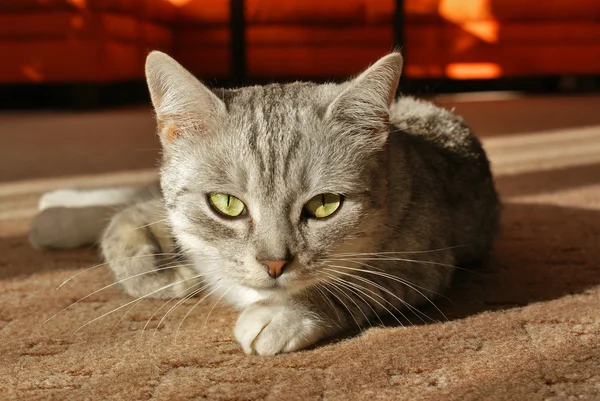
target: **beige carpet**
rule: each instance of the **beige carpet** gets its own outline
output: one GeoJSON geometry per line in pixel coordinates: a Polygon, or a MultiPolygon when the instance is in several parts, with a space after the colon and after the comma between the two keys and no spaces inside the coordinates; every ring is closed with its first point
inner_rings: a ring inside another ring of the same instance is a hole
{"type": "MultiPolygon", "coordinates": [[[[112,282],[105,268],[83,270],[100,262],[95,249],[66,252],[39,252],[27,244],[27,225],[40,192],[63,186],[84,187],[147,182],[155,176],[150,168],[156,156],[150,113],[144,109],[80,114],[29,113],[0,115],[0,353],[0,399],[177,400],[181,399],[362,400],[387,399],[462,400],[535,400],[600,399],[600,96],[572,97],[486,99],[448,98],[438,100],[461,113],[482,136],[492,159],[498,186],[505,203],[501,236],[496,243],[492,265],[476,273],[460,272],[447,298],[436,302],[449,319],[435,324],[369,329],[360,335],[323,345],[311,350],[269,358],[244,356],[231,334],[235,313],[226,307],[201,304],[180,324],[195,300],[183,303],[157,328],[162,316],[170,307],[157,300],[143,300],[131,311],[132,304],[97,320],[93,320],[132,301],[113,286],[75,304],[46,323],[44,321],[86,295],[112,282]],[[79,274],[57,291],[62,282],[76,274],[79,274]]],[[[432,306],[423,311],[436,319],[442,319],[432,306]]]]}

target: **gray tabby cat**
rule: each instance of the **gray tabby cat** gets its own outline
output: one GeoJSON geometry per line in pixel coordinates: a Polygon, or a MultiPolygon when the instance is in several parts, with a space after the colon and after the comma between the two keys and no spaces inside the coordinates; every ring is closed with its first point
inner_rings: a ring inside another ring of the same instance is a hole
{"type": "MultiPolygon", "coordinates": [[[[406,97],[395,99],[403,61],[399,53],[388,54],[356,78],[344,84],[293,83],[210,91],[172,58],[155,51],[147,58],[146,73],[163,149],[159,187],[143,195],[126,188],[123,197],[133,202],[113,216],[101,239],[101,250],[115,276],[131,296],[168,298],[190,296],[202,288],[242,310],[233,332],[246,353],[268,355],[298,350],[357,326],[378,322],[382,315],[398,316],[448,287],[455,266],[479,263],[488,255],[498,223],[499,205],[485,152],[460,117],[429,103],[406,97]],[[185,261],[163,265],[173,251],[184,256],[185,261]]],[[[47,229],[70,212],[84,214],[93,207],[66,209],[60,206],[76,206],[83,193],[62,191],[45,197],[46,210],[33,222],[33,241],[40,245],[75,246],[77,239],[56,243],[47,229]]],[[[91,197],[102,203],[122,203],[111,195],[96,190],[91,197]]],[[[87,233],[99,231],[97,222],[87,233]]],[[[75,221],[85,226],[85,219],[78,217],[75,221]]]]}

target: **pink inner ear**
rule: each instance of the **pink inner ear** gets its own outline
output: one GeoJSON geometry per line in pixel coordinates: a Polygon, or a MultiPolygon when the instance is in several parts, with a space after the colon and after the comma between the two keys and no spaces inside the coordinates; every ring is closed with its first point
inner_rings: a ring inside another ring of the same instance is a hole
{"type": "Polygon", "coordinates": [[[158,130],[164,139],[167,143],[171,143],[181,136],[181,132],[179,128],[178,125],[171,121],[164,122],[159,120],[158,123],[158,130]]]}
{"type": "MultiPolygon", "coordinates": [[[[183,130],[180,129],[179,125],[172,121],[163,122],[162,120],[159,120],[157,126],[158,124],[158,130],[160,134],[164,139],[168,143],[172,143],[178,139],[183,135],[183,130]]],[[[203,133],[208,130],[206,124],[195,124],[194,131],[203,133]]]]}

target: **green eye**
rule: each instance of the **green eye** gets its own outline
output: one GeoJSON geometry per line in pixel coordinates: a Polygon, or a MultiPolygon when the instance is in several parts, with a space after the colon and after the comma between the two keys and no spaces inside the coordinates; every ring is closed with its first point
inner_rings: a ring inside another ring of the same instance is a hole
{"type": "Polygon", "coordinates": [[[304,207],[304,211],[309,217],[318,218],[324,218],[330,216],[337,211],[340,206],[341,202],[341,195],[330,193],[326,193],[317,195],[311,199],[306,203],[304,207]]]}
{"type": "Polygon", "coordinates": [[[219,193],[209,193],[209,199],[210,205],[219,213],[225,216],[232,217],[237,217],[241,215],[246,211],[246,207],[242,201],[236,197],[231,195],[219,193]]]}

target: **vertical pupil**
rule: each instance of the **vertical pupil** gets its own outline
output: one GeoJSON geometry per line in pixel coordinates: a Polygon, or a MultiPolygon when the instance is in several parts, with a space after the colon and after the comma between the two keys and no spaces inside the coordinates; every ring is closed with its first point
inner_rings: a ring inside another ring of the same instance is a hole
{"type": "Polygon", "coordinates": [[[230,206],[231,197],[229,194],[227,197],[227,208],[231,207],[230,206]]]}
{"type": "Polygon", "coordinates": [[[322,205],[325,205],[325,194],[321,194],[321,199],[322,205]]]}

